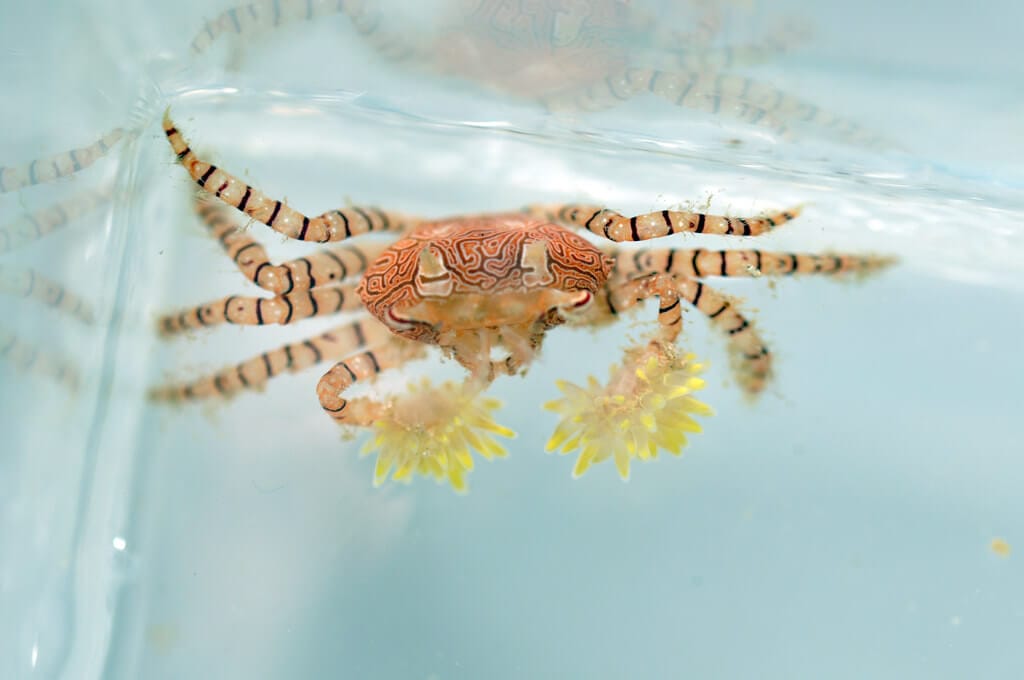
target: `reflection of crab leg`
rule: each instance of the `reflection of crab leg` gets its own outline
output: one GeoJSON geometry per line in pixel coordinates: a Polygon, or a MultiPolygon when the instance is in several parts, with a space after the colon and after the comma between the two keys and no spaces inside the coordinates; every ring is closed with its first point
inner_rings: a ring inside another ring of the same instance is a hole
{"type": "Polygon", "coordinates": [[[626,217],[617,212],[595,205],[567,204],[529,206],[526,210],[530,213],[562,224],[580,227],[615,242],[642,241],[684,232],[742,236],[757,236],[799,216],[801,208],[797,207],[757,217],[743,218],[727,217],[684,211],[665,210],[631,217],[626,217]]]}
{"type": "Polygon", "coordinates": [[[773,86],[742,76],[717,72],[667,71],[637,68],[614,73],[584,89],[562,94],[549,102],[550,107],[589,110],[604,110],[647,91],[677,106],[716,114],[727,113],[746,123],[768,128],[779,134],[788,134],[787,122],[810,124],[832,129],[845,137],[867,138],[873,141],[858,124],[791,95],[773,86]]]}
{"type": "Polygon", "coordinates": [[[254,239],[238,227],[221,205],[212,202],[200,201],[197,208],[212,236],[219,241],[227,254],[246,277],[264,289],[277,294],[285,294],[300,290],[306,290],[324,285],[333,285],[350,277],[362,274],[366,268],[385,249],[386,244],[365,243],[361,244],[349,244],[322,251],[277,265],[271,264],[264,248],[254,239]]]}
{"type": "Polygon", "coordinates": [[[15,167],[0,167],[0,194],[43,183],[51,182],[84,169],[106,154],[109,150],[123,135],[124,131],[118,127],[91,145],[60,153],[46,158],[35,160],[23,166],[15,167]]]}
{"type": "Polygon", "coordinates": [[[199,158],[190,148],[166,113],[163,122],[164,130],[179,160],[201,187],[232,207],[240,210],[256,220],[293,239],[318,242],[337,241],[373,231],[403,231],[411,225],[405,216],[371,207],[354,207],[329,211],[311,218],[295,210],[281,201],[273,199],[225,171],[199,158]]]}
{"type": "Polygon", "coordinates": [[[223,12],[213,19],[206,21],[202,29],[192,42],[192,53],[197,54],[204,52],[220,36],[227,33],[245,36],[272,29],[297,21],[310,21],[325,15],[347,14],[358,32],[369,37],[375,35],[379,21],[378,12],[371,12],[368,8],[373,3],[356,0],[259,0],[238,5],[223,12]]]}
{"type": "Polygon", "coordinates": [[[10,363],[16,370],[45,377],[64,384],[73,391],[77,389],[79,382],[79,375],[76,367],[73,363],[40,350],[37,343],[29,343],[22,340],[12,333],[0,327],[0,359],[10,363]]]}
{"type": "MultiPolygon", "coordinates": [[[[677,106],[717,114],[725,112],[746,123],[768,128],[781,135],[788,133],[785,125],[770,113],[766,107],[717,88],[718,78],[699,73],[672,72],[644,69],[631,69],[612,74],[584,88],[560,93],[544,100],[551,110],[569,110],[598,111],[611,108],[645,92],[649,92],[665,99],[677,106]]],[[[725,78],[740,78],[736,76],[721,76],[725,78]]]]}
{"type": "MultiPolygon", "coordinates": [[[[772,29],[766,38],[754,43],[713,47],[707,46],[714,34],[704,29],[702,35],[707,37],[703,42],[694,42],[687,36],[674,32],[659,31],[655,37],[655,44],[668,53],[667,58],[673,69],[691,71],[726,70],[740,66],[746,66],[765,62],[787,52],[792,46],[806,40],[808,32],[806,28],[798,24],[789,24],[772,29]]],[[[717,29],[717,25],[701,23],[701,26],[712,26],[717,29]]],[[[718,17],[708,17],[713,20],[718,17]]]]}
{"type": "Polygon", "coordinates": [[[174,385],[157,388],[150,392],[151,398],[164,401],[173,401],[231,395],[243,389],[261,389],[269,379],[286,371],[297,372],[326,360],[339,358],[366,347],[385,342],[391,333],[381,325],[371,320],[360,320],[336,328],[304,341],[291,343],[210,375],[182,385],[174,385]]]}
{"type": "Polygon", "coordinates": [[[299,20],[311,20],[321,15],[338,13],[344,10],[346,3],[335,0],[258,0],[258,1],[235,6],[221,13],[213,19],[206,21],[202,30],[192,42],[192,51],[197,54],[203,52],[221,35],[227,33],[243,35],[261,30],[274,28],[299,20]]]}
{"type": "Polygon", "coordinates": [[[10,269],[0,266],[0,293],[36,300],[58,311],[69,315],[88,324],[93,320],[92,311],[84,300],[70,292],[62,285],[50,280],[31,269],[10,269]]]}
{"type": "Polygon", "coordinates": [[[85,214],[110,198],[110,189],[98,190],[100,191],[87,191],[24,216],[5,226],[0,226],[0,254],[24,245],[43,237],[85,214]]]}

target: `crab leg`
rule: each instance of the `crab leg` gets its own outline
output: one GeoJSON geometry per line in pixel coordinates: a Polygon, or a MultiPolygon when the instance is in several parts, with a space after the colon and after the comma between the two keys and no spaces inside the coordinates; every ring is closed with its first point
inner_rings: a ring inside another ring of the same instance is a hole
{"type": "Polygon", "coordinates": [[[279,294],[286,294],[327,285],[334,285],[351,277],[362,274],[371,262],[386,248],[386,244],[373,243],[347,244],[275,265],[270,262],[265,250],[260,244],[237,225],[223,205],[210,201],[197,201],[197,210],[213,237],[218,240],[228,256],[232,259],[244,275],[263,289],[279,294]]]}
{"type": "Polygon", "coordinates": [[[771,375],[772,367],[772,356],[753,324],[741,314],[732,299],[701,282],[694,279],[676,276],[678,294],[711,320],[713,326],[726,335],[729,349],[733,358],[733,371],[742,388],[751,395],[761,392],[771,375]]]}
{"type": "Polygon", "coordinates": [[[372,381],[381,372],[401,365],[422,355],[425,346],[393,335],[378,348],[369,350],[339,362],[322,376],[317,386],[317,394],[323,409],[336,423],[349,425],[368,426],[385,417],[388,409],[386,404],[366,398],[347,400],[340,395],[355,383],[372,381]]]}
{"type": "Polygon", "coordinates": [[[357,284],[338,284],[333,286],[323,286],[310,290],[300,290],[270,298],[233,296],[161,317],[159,327],[163,334],[176,334],[184,331],[226,323],[240,325],[267,325],[271,324],[288,325],[304,319],[362,309],[362,303],[356,292],[357,284]]]}
{"type": "Polygon", "coordinates": [[[614,253],[616,273],[628,277],[659,272],[669,273],[687,277],[701,278],[714,276],[733,277],[781,276],[811,274],[838,275],[873,272],[893,263],[893,258],[873,255],[854,255],[844,254],[824,255],[797,253],[770,252],[757,250],[653,249],[645,250],[619,251],[614,253]]]}
{"type": "Polygon", "coordinates": [[[110,189],[85,192],[24,216],[4,226],[0,226],[0,254],[4,253],[44,237],[50,233],[61,228],[95,208],[110,198],[110,189]]]}
{"type": "Polygon", "coordinates": [[[25,165],[16,167],[0,167],[0,194],[39,184],[51,182],[70,175],[86,168],[105,155],[109,150],[124,134],[124,130],[118,127],[91,145],[74,149],[41,159],[34,160],[25,165]]]}
{"type": "Polygon", "coordinates": [[[369,232],[382,231],[403,231],[413,224],[408,218],[397,213],[386,212],[374,207],[354,207],[329,211],[311,218],[295,210],[281,201],[271,198],[222,169],[199,158],[190,148],[171,120],[168,111],[163,120],[164,130],[178,159],[200,186],[227,204],[292,239],[317,242],[338,241],[369,232]]]}
{"type": "Polygon", "coordinates": [[[801,206],[757,217],[743,218],[729,217],[684,211],[665,210],[628,217],[609,209],[594,205],[576,204],[549,205],[527,206],[526,212],[564,225],[579,227],[615,242],[642,241],[668,236],[682,232],[743,236],[755,236],[765,233],[794,218],[800,214],[801,206]]]}
{"type": "Polygon", "coordinates": [[[333,329],[304,341],[291,343],[210,375],[185,384],[164,386],[151,390],[150,398],[160,401],[181,401],[218,396],[225,397],[230,396],[244,389],[261,389],[269,379],[286,371],[295,373],[328,359],[336,359],[369,346],[385,342],[391,333],[380,324],[366,320],[359,320],[333,329]]]}
{"type": "Polygon", "coordinates": [[[659,341],[671,343],[677,339],[681,328],[681,316],[680,301],[686,301],[709,318],[714,326],[726,334],[730,350],[735,360],[734,370],[743,388],[750,393],[761,392],[771,372],[771,355],[753,325],[736,308],[732,300],[697,280],[675,274],[656,273],[640,278],[608,284],[605,301],[609,315],[615,316],[653,295],[659,296],[659,341]]]}

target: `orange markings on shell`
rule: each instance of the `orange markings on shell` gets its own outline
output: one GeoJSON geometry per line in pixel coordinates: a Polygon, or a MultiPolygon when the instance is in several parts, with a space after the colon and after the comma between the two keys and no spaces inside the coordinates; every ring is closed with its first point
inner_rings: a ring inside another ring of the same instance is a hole
{"type": "Polygon", "coordinates": [[[567,229],[524,215],[510,214],[497,216],[458,218],[424,224],[383,252],[366,271],[358,291],[367,309],[383,321],[389,309],[402,310],[418,304],[424,299],[417,286],[420,251],[429,246],[453,279],[451,294],[483,294],[490,295],[546,289],[597,292],[607,280],[612,264],[610,259],[590,242],[567,229]],[[529,284],[524,280],[523,253],[527,244],[544,240],[547,250],[547,267],[554,281],[543,286],[529,284]]]}

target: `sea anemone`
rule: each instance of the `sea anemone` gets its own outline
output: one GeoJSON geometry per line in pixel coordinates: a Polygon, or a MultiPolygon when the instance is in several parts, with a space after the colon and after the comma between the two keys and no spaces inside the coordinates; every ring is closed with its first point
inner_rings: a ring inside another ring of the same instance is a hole
{"type": "Polygon", "coordinates": [[[498,400],[482,396],[475,387],[447,382],[434,389],[425,378],[422,382],[409,385],[408,393],[392,401],[386,417],[374,422],[375,436],[363,447],[363,455],[379,451],[374,474],[374,485],[381,485],[390,475],[393,480],[408,482],[414,473],[433,477],[440,482],[449,481],[454,489],[463,493],[467,488],[465,474],[474,468],[473,451],[487,459],[506,456],[507,452],[490,434],[513,438],[513,431],[498,424],[492,419],[492,413],[502,405],[498,400]]]}
{"type": "Polygon", "coordinates": [[[701,426],[691,417],[712,415],[710,407],[690,395],[705,384],[698,375],[703,369],[692,354],[679,355],[672,346],[655,344],[628,350],[622,363],[611,368],[609,383],[604,387],[591,375],[585,388],[563,380],[556,383],[565,396],[545,404],[545,408],[563,416],[547,444],[546,451],[564,454],[580,449],[573,472],[574,477],[582,476],[593,464],[612,458],[623,481],[628,479],[632,460],[638,458],[643,461],[654,459],[661,448],[678,457],[687,443],[686,433],[701,432],[701,426]]]}

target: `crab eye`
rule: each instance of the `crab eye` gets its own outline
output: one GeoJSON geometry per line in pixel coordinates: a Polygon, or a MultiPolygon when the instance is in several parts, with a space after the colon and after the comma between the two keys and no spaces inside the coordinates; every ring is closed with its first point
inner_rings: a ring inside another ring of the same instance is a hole
{"type": "Polygon", "coordinates": [[[592,294],[588,291],[582,291],[582,292],[578,299],[572,303],[572,307],[577,310],[583,308],[591,302],[593,298],[592,294]]]}
{"type": "Polygon", "coordinates": [[[585,290],[581,291],[576,291],[567,295],[565,301],[558,306],[559,313],[566,317],[571,316],[577,316],[585,312],[588,308],[593,299],[593,294],[588,291],[585,290]]]}

